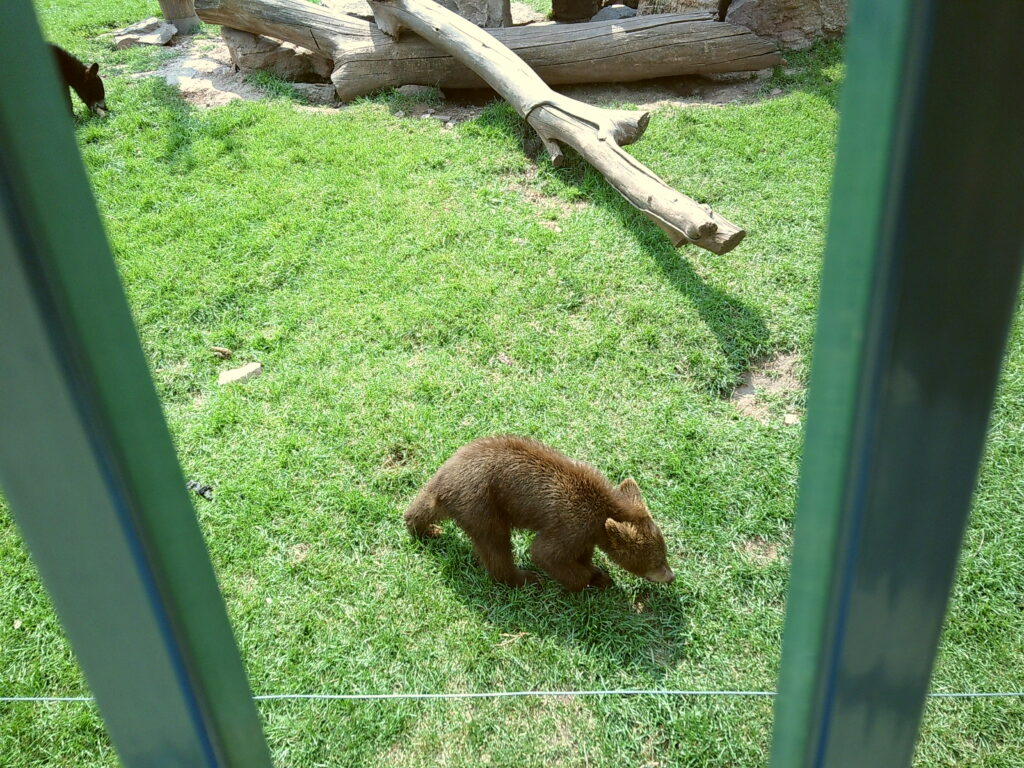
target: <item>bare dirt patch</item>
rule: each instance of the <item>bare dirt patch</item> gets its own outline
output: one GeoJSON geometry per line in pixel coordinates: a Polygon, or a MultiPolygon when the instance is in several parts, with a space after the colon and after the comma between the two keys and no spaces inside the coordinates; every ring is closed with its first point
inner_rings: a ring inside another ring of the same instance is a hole
{"type": "Polygon", "coordinates": [[[738,548],[743,557],[758,566],[765,566],[777,561],[781,557],[780,545],[770,541],[760,536],[755,536],[740,542],[738,548]]]}
{"type": "Polygon", "coordinates": [[[308,543],[301,542],[294,545],[289,548],[289,558],[292,563],[301,563],[307,558],[310,552],[311,548],[308,543]]]}
{"type": "MultiPolygon", "coordinates": [[[[776,419],[770,400],[779,399],[789,400],[803,389],[802,385],[798,377],[799,355],[794,352],[776,354],[759,362],[755,367],[743,374],[741,385],[732,392],[729,398],[740,413],[766,424],[776,419]]],[[[786,426],[793,426],[800,423],[800,415],[790,410],[781,417],[786,426]]]]}
{"type": "Polygon", "coordinates": [[[397,444],[390,447],[381,464],[383,471],[397,470],[406,466],[410,460],[411,450],[406,446],[397,444]]]}
{"type": "Polygon", "coordinates": [[[753,103],[763,98],[761,93],[763,84],[773,74],[771,69],[752,72],[713,74],[702,76],[682,76],[630,83],[561,85],[554,86],[556,90],[572,98],[602,107],[614,107],[624,103],[635,104],[638,109],[649,111],[664,106],[688,107],[695,106],[722,106],[733,104],[753,103]]]}
{"type": "MultiPolygon", "coordinates": [[[[183,37],[176,38],[172,48],[180,54],[156,70],[134,74],[133,78],[155,76],[163,78],[167,83],[178,88],[185,100],[199,108],[209,108],[222,106],[236,100],[258,101],[268,97],[263,90],[247,81],[244,73],[236,71],[226,44],[220,39],[183,37]]],[[[304,111],[327,112],[334,111],[340,107],[311,106],[302,104],[294,104],[295,108],[304,111]]]]}
{"type": "Polygon", "coordinates": [[[402,117],[420,119],[432,119],[442,123],[447,128],[459,123],[479,117],[483,110],[482,106],[471,103],[462,103],[457,99],[447,99],[441,107],[432,106],[425,102],[416,102],[405,108],[392,107],[392,112],[397,117],[402,117]]]}
{"type": "Polygon", "coordinates": [[[237,99],[255,101],[266,97],[259,88],[247,83],[240,72],[236,72],[227,48],[222,40],[198,39],[183,37],[174,43],[173,48],[181,54],[154,72],[141,73],[136,77],[157,75],[180,90],[185,99],[196,106],[205,108],[221,106],[237,99]]]}

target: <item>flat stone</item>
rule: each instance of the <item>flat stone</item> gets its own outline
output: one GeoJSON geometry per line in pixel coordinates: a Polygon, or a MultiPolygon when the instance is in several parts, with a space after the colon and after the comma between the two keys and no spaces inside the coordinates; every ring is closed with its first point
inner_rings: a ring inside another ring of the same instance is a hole
{"type": "Polygon", "coordinates": [[[242,381],[261,375],[263,368],[261,363],[257,362],[252,362],[238,368],[222,371],[218,378],[218,384],[221,385],[242,381]]]}
{"type": "Polygon", "coordinates": [[[800,423],[800,419],[798,415],[794,413],[787,413],[784,417],[784,424],[788,426],[792,426],[796,425],[800,423]]]}
{"type": "Polygon", "coordinates": [[[308,83],[294,83],[293,87],[296,93],[311,103],[328,105],[337,103],[337,94],[333,85],[324,85],[308,83]]]}
{"type": "Polygon", "coordinates": [[[396,88],[397,92],[407,97],[420,100],[434,98],[438,93],[438,89],[431,86],[415,85],[409,84],[396,88]]]}
{"type": "Polygon", "coordinates": [[[151,17],[113,33],[116,48],[121,49],[141,45],[166,45],[178,31],[176,27],[157,17],[151,17]]]}
{"type": "Polygon", "coordinates": [[[620,4],[613,4],[603,8],[591,18],[591,21],[619,20],[633,17],[637,15],[636,9],[620,4]]]}

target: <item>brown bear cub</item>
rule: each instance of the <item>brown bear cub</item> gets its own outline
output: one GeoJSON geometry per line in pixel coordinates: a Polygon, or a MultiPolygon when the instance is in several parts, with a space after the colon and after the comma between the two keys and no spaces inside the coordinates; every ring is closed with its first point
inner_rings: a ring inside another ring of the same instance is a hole
{"type": "Polygon", "coordinates": [[[403,516],[411,533],[422,538],[440,535],[439,521],[452,518],[472,540],[479,559],[495,580],[515,587],[541,580],[538,573],[517,568],[512,557],[511,530],[516,527],[537,532],[530,551],[534,562],[570,591],[611,586],[611,578],[591,563],[594,546],[601,548],[613,561],[631,573],[654,582],[671,583],[675,577],[666,560],[666,547],[661,531],[648,512],[635,481],[626,478],[617,488],[589,464],[574,460],[537,441],[517,436],[497,436],[478,439],[460,448],[421,490],[403,516]]]}

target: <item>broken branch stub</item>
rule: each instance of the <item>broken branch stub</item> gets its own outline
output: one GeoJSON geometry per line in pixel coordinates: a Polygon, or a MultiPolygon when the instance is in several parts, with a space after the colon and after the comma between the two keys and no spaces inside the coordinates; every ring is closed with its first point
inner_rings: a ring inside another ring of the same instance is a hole
{"type": "Polygon", "coordinates": [[[397,38],[403,27],[410,30],[457,59],[482,78],[515,108],[537,132],[557,165],[563,160],[557,142],[571,146],[604,176],[623,197],[666,231],[675,246],[690,242],[718,254],[726,253],[737,245],[745,234],[743,230],[685,195],[672,189],[644,165],[621,149],[621,145],[636,141],[647,127],[649,113],[624,110],[606,110],[580,102],[553,91],[521,58],[491,35],[431,0],[370,0],[380,30],[397,38]]]}

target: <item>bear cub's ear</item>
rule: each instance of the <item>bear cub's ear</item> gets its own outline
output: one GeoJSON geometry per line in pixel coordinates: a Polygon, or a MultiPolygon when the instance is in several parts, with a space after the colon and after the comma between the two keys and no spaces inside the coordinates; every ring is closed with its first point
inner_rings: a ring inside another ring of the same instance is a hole
{"type": "Polygon", "coordinates": [[[643,505],[643,501],[639,487],[633,478],[627,478],[619,485],[619,490],[628,500],[643,505]]]}

